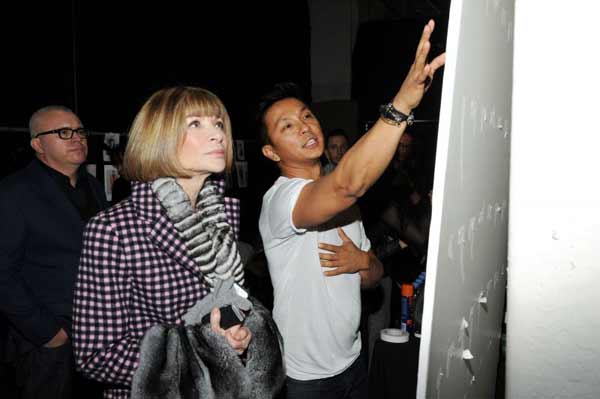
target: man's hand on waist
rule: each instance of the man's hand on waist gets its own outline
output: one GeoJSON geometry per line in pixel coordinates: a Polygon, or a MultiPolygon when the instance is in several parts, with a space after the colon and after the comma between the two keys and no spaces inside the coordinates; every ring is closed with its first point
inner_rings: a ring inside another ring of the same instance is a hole
{"type": "Polygon", "coordinates": [[[45,344],[44,343],[44,347],[49,348],[55,348],[61,346],[65,344],[69,341],[68,335],[66,334],[65,330],[61,328],[55,336],[49,341],[45,344]]]}

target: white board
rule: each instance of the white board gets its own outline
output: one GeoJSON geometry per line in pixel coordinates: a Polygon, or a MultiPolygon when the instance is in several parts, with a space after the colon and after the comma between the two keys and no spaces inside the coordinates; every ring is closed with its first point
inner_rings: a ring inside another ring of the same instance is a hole
{"type": "Polygon", "coordinates": [[[447,63],[444,73],[433,196],[433,210],[430,235],[417,393],[418,398],[490,398],[494,396],[501,326],[505,302],[509,177],[514,4],[511,0],[452,0],[449,22],[447,46],[447,63]],[[467,360],[463,358],[467,350],[473,359],[467,360]]]}

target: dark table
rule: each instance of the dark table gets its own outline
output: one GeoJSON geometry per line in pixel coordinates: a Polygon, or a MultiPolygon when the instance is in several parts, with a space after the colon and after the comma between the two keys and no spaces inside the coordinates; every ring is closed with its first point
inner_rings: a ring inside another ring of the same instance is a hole
{"type": "Polygon", "coordinates": [[[384,399],[415,398],[416,396],[420,339],[411,334],[409,341],[405,343],[388,343],[378,338],[374,346],[369,374],[369,399],[384,399]]]}

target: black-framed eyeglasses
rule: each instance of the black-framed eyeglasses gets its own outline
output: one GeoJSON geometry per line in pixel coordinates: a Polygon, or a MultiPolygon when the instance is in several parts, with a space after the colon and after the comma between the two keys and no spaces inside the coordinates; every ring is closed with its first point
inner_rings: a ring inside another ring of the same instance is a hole
{"type": "Polygon", "coordinates": [[[54,134],[58,134],[59,139],[67,140],[71,139],[75,133],[82,139],[87,139],[88,135],[87,131],[82,127],[73,129],[73,128],[64,127],[62,128],[56,129],[44,132],[38,133],[33,137],[36,138],[43,135],[54,134]]]}

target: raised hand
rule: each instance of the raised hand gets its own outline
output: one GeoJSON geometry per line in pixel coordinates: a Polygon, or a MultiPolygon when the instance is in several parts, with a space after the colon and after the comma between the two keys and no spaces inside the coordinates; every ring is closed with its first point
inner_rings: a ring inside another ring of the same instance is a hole
{"type": "Polygon", "coordinates": [[[342,245],[340,246],[322,243],[319,244],[319,249],[325,250],[330,252],[319,252],[321,266],[335,269],[326,271],[325,270],[324,275],[329,276],[333,276],[345,273],[355,273],[364,270],[368,270],[369,266],[369,257],[367,252],[360,250],[345,233],[342,228],[337,228],[338,233],[342,241],[342,245]]]}
{"type": "Polygon", "coordinates": [[[417,49],[414,61],[400,89],[393,100],[393,104],[396,109],[407,114],[419,104],[425,92],[428,88],[432,81],[436,70],[445,64],[445,53],[438,56],[427,64],[427,59],[431,46],[431,44],[429,40],[434,29],[434,21],[430,20],[423,30],[417,49]]]}

